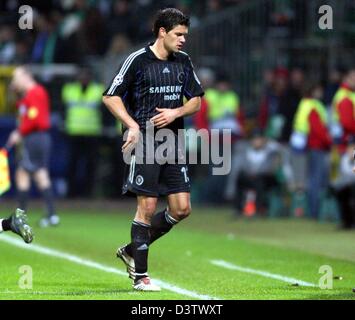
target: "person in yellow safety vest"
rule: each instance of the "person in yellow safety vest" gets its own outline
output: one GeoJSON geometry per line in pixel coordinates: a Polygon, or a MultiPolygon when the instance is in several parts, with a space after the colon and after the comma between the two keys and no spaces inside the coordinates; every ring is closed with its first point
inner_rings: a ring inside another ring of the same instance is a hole
{"type": "Polygon", "coordinates": [[[330,134],[327,127],[328,123],[328,116],[327,111],[324,105],[321,101],[323,94],[323,89],[321,85],[317,84],[310,84],[306,90],[305,95],[300,103],[294,119],[294,131],[291,137],[291,146],[298,148],[305,148],[307,151],[307,192],[310,214],[312,218],[317,219],[319,215],[320,206],[322,191],[324,194],[329,183],[329,169],[327,159],[332,142],[330,134]]]}
{"type": "Polygon", "coordinates": [[[101,111],[100,109],[103,85],[98,83],[92,82],[89,74],[89,70],[82,70],[79,76],[79,81],[65,84],[62,90],[62,99],[66,107],[66,112],[65,127],[67,135],[93,136],[97,136],[101,134],[102,127],[101,120],[101,111]]]}
{"type": "MultiPolygon", "coordinates": [[[[207,120],[209,129],[231,129],[232,135],[236,137],[239,137],[243,135],[243,129],[242,125],[243,119],[240,107],[240,100],[238,94],[232,90],[230,80],[225,76],[220,76],[217,81],[216,86],[206,89],[205,94],[205,98],[208,106],[205,111],[205,116],[207,120]]],[[[200,117],[204,116],[201,113],[200,117]]]]}
{"type": "Polygon", "coordinates": [[[227,193],[233,193],[234,187],[234,170],[236,166],[234,162],[238,159],[234,155],[236,148],[237,150],[238,139],[244,135],[244,131],[243,127],[244,123],[243,114],[241,110],[239,96],[232,88],[230,81],[225,75],[218,75],[216,84],[207,89],[202,100],[200,112],[197,113],[195,121],[198,128],[219,129],[221,134],[223,129],[230,129],[232,134],[232,141],[224,141],[224,143],[233,143],[232,159],[231,168],[231,173],[227,176],[216,177],[211,175],[206,185],[205,197],[210,201],[216,203],[223,201],[226,197],[225,191],[227,190],[227,193]]]}
{"type": "Polygon", "coordinates": [[[84,196],[91,196],[95,178],[97,159],[98,140],[102,132],[102,93],[105,87],[100,83],[93,81],[90,69],[84,67],[79,72],[78,80],[77,81],[64,84],[62,91],[62,101],[65,106],[65,129],[69,144],[69,161],[67,174],[68,190],[69,197],[84,196]]]}
{"type": "Polygon", "coordinates": [[[340,87],[335,94],[332,103],[333,119],[333,130],[332,135],[340,142],[339,149],[341,153],[345,152],[348,142],[349,137],[355,134],[355,68],[348,70],[345,76],[343,82],[340,87]]]}

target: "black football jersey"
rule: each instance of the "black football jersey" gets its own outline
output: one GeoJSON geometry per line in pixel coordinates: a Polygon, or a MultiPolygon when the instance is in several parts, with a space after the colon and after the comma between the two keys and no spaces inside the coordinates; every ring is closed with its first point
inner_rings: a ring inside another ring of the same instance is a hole
{"type": "MultiPolygon", "coordinates": [[[[182,106],[184,97],[187,99],[198,96],[202,96],[204,93],[199,80],[196,75],[190,59],[188,55],[181,51],[171,54],[167,60],[161,60],[157,58],[150,48],[150,43],[148,46],[132,53],[123,61],[119,67],[118,72],[104,93],[104,95],[112,96],[116,95],[121,97],[128,112],[139,125],[142,130],[145,128],[147,122],[155,115],[159,113],[155,108],[177,108],[182,106]]],[[[184,128],[183,118],[178,118],[172,123],[166,127],[176,131],[184,128]]]]}

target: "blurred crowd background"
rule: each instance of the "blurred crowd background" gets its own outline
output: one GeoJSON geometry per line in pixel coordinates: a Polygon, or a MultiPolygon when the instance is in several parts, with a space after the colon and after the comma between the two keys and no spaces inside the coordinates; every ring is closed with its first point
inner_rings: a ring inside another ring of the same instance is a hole
{"type": "MultiPolygon", "coordinates": [[[[153,40],[151,26],[156,10],[165,7],[174,6],[191,16],[191,26],[185,50],[191,55],[197,73],[206,91],[200,113],[186,120],[187,128],[232,128],[233,149],[230,175],[213,177],[210,165],[193,165],[189,169],[192,182],[192,198],[195,203],[221,205],[230,204],[235,216],[285,216],[308,217],[316,220],[341,222],[343,228],[352,228],[355,221],[355,179],[351,174],[355,127],[355,1],[281,0],[213,0],[195,1],[189,0],[163,1],[141,0],[59,0],[37,1],[3,0],[0,6],[0,146],[4,144],[9,134],[16,126],[16,98],[9,88],[12,71],[18,65],[27,64],[35,76],[49,91],[51,99],[52,136],[54,144],[50,169],[55,193],[58,198],[120,198],[123,162],[121,151],[122,139],[120,126],[102,105],[101,94],[114,76],[119,64],[127,54],[153,40]],[[78,128],[71,122],[72,98],[79,90],[90,108],[93,122],[85,128],[78,128]],[[18,25],[19,16],[18,7],[25,4],[32,6],[34,13],[33,30],[21,30],[18,25]],[[319,26],[319,7],[324,4],[330,5],[333,11],[333,29],[322,30],[319,26]],[[353,109],[352,118],[339,114],[338,106],[343,103],[345,112],[353,109]],[[315,114],[307,113],[309,103],[313,104],[315,114]]],[[[197,152],[200,144],[188,143],[188,152],[197,152]]],[[[15,154],[10,153],[10,164],[13,171],[15,154]]],[[[17,191],[13,188],[5,197],[13,197],[17,191]]]]}

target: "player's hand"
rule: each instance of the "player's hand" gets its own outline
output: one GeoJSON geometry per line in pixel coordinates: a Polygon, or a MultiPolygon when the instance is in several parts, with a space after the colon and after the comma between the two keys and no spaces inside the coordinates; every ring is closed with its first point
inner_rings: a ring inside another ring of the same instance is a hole
{"type": "Polygon", "coordinates": [[[13,130],[10,135],[6,144],[6,147],[11,148],[15,145],[17,145],[21,140],[21,135],[18,130],[13,130]]]}
{"type": "Polygon", "coordinates": [[[158,128],[162,128],[166,126],[172,122],[177,118],[178,114],[177,109],[160,108],[156,108],[156,110],[160,113],[152,117],[150,121],[158,128]]]}
{"type": "Polygon", "coordinates": [[[128,131],[127,139],[123,146],[122,147],[122,152],[128,152],[132,150],[138,142],[139,140],[140,133],[139,126],[131,128],[128,131]]]}

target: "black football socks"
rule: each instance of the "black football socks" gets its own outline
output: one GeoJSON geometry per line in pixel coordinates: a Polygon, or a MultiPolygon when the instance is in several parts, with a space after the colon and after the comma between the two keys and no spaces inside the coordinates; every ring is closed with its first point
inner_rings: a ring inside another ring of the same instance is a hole
{"type": "Polygon", "coordinates": [[[28,202],[29,194],[29,192],[27,191],[18,191],[18,196],[19,208],[25,211],[26,211],[28,202]]]}
{"type": "MultiPolygon", "coordinates": [[[[162,211],[153,216],[151,223],[150,230],[150,239],[149,244],[151,244],[159,238],[170,231],[173,226],[179,222],[179,221],[170,216],[166,209],[162,211]]],[[[129,256],[133,257],[132,248],[132,242],[125,247],[125,250],[129,256]]]]}
{"type": "Polygon", "coordinates": [[[49,188],[42,190],[42,194],[45,204],[46,204],[47,212],[48,217],[55,215],[55,211],[53,202],[53,195],[52,190],[49,186],[49,188]]]}
{"type": "Polygon", "coordinates": [[[11,218],[7,218],[9,219],[3,219],[1,223],[2,223],[2,229],[3,231],[7,231],[11,230],[11,218]]]}
{"type": "Polygon", "coordinates": [[[170,231],[173,226],[179,222],[179,221],[170,216],[168,212],[169,211],[165,210],[161,212],[160,212],[153,216],[151,223],[150,241],[150,245],[151,244],[162,236],[170,231]]]}
{"type": "Polygon", "coordinates": [[[133,221],[131,229],[131,237],[130,252],[126,252],[132,256],[135,262],[135,281],[136,281],[147,276],[148,260],[148,256],[150,236],[150,230],[151,226],[147,224],[141,222],[133,221]]]}

